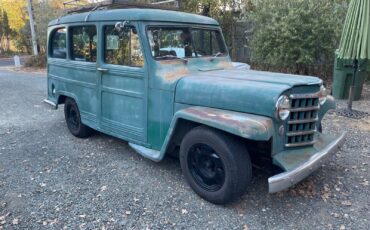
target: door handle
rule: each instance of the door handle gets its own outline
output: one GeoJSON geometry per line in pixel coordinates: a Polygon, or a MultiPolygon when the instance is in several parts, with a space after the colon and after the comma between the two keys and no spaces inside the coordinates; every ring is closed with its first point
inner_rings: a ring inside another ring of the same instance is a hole
{"type": "Polygon", "coordinates": [[[97,68],[97,71],[99,71],[103,73],[105,73],[109,71],[109,69],[103,68],[97,68]]]}

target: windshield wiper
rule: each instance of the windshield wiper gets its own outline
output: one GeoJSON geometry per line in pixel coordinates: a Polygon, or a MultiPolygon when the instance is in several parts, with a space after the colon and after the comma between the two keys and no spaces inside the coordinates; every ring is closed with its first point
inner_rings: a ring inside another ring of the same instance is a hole
{"type": "Polygon", "coordinates": [[[157,59],[161,59],[159,60],[166,59],[178,59],[182,60],[187,63],[188,61],[188,59],[186,58],[178,57],[174,55],[165,55],[163,56],[159,56],[155,58],[157,59]]]}
{"type": "Polygon", "coordinates": [[[224,55],[224,53],[220,52],[219,52],[214,55],[212,56],[214,57],[218,57],[222,55],[224,55]]]}
{"type": "Polygon", "coordinates": [[[168,59],[173,58],[177,59],[178,57],[174,55],[166,55],[162,56],[157,56],[156,59],[168,59]]]}

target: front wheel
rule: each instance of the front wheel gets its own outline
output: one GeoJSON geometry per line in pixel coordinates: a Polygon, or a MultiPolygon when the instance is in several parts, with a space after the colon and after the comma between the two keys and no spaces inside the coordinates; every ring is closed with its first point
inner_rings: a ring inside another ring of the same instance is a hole
{"type": "Polygon", "coordinates": [[[80,112],[76,103],[73,99],[67,98],[65,102],[64,109],[65,118],[69,131],[75,136],[81,138],[86,138],[90,136],[91,136],[92,132],[93,132],[91,128],[85,125],[81,122],[81,119],[80,112]]]}
{"type": "Polygon", "coordinates": [[[251,180],[252,174],[252,164],[248,152],[242,143],[233,137],[220,131],[202,126],[200,126],[188,132],[181,143],[180,152],[180,161],[182,170],[187,181],[194,191],[200,196],[210,202],[217,204],[225,204],[241,196],[246,190],[251,180]]]}

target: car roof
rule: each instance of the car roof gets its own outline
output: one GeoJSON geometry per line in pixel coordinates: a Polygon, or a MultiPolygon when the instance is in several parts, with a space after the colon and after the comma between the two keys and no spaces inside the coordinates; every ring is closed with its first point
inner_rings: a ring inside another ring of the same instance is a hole
{"type": "Polygon", "coordinates": [[[190,23],[195,24],[216,25],[220,25],[217,21],[211,18],[199,15],[175,11],[156,9],[148,9],[133,8],[129,9],[122,9],[102,10],[98,10],[89,12],[81,13],[69,14],[58,19],[53,20],[49,22],[49,26],[54,26],[54,25],[81,22],[109,21],[122,21],[126,20],[131,21],[148,21],[167,22],[190,23]]]}

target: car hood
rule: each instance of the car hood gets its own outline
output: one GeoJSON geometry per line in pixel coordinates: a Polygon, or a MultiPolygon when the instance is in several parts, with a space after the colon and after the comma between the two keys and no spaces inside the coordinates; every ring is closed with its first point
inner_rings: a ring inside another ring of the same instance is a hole
{"type": "Polygon", "coordinates": [[[275,105],[279,96],[293,87],[298,86],[321,85],[323,81],[318,78],[314,77],[276,73],[246,70],[227,69],[229,70],[219,70],[207,71],[189,75],[182,78],[177,82],[175,99],[176,103],[209,107],[261,115],[272,117],[274,115],[275,105]]]}

